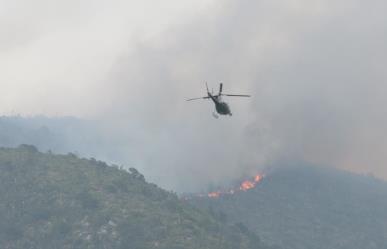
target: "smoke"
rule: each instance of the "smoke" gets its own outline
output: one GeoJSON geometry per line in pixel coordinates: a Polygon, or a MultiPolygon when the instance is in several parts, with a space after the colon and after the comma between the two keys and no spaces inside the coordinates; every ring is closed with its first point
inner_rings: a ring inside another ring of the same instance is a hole
{"type": "MultiPolygon", "coordinates": [[[[45,93],[37,94],[22,100],[18,96],[1,101],[7,106],[17,102],[20,110],[33,106],[35,111],[52,114],[67,114],[93,117],[101,128],[100,134],[110,140],[122,154],[119,159],[124,164],[138,168],[149,180],[176,191],[191,191],[239,177],[243,174],[254,174],[271,162],[303,161],[343,168],[387,178],[386,162],[387,134],[384,130],[387,123],[385,95],[387,91],[385,67],[386,59],[387,20],[383,12],[387,4],[382,1],[309,1],[303,0],[281,1],[248,1],[244,0],[200,5],[184,17],[180,15],[174,20],[166,21],[167,11],[150,19],[154,24],[129,34],[124,31],[129,22],[120,8],[110,8],[102,15],[110,21],[100,22],[100,15],[80,16],[82,22],[81,31],[70,27],[65,35],[72,39],[80,33],[81,41],[74,41],[80,54],[70,61],[83,57],[81,68],[76,64],[63,73],[58,63],[48,77],[43,77],[44,81],[57,80],[54,87],[42,82],[45,93]],[[216,120],[212,117],[213,105],[207,101],[185,102],[186,98],[203,96],[205,80],[216,93],[219,82],[224,82],[224,92],[251,94],[251,99],[227,98],[234,116],[216,120]],[[98,56],[90,56],[100,49],[98,56]],[[165,24],[158,27],[158,21],[165,24]]],[[[51,46],[57,54],[59,47],[51,46]]],[[[60,32],[58,40],[64,37],[60,32]]],[[[36,79],[43,79],[39,74],[36,79]]]]}
{"type": "Polygon", "coordinates": [[[117,116],[125,117],[143,115],[141,119],[146,130],[150,132],[150,142],[155,148],[153,156],[156,162],[148,162],[147,166],[166,163],[165,167],[172,180],[178,175],[183,186],[200,185],[198,181],[209,182],[230,179],[236,175],[256,170],[273,161],[303,161],[345,168],[365,173],[372,172],[381,177],[386,177],[387,173],[384,169],[385,156],[383,151],[387,144],[384,129],[387,119],[384,108],[386,87],[384,69],[386,50],[386,38],[383,9],[384,3],[375,1],[367,3],[357,2],[307,1],[275,2],[265,1],[253,2],[244,1],[234,2],[230,1],[223,5],[216,16],[200,16],[192,22],[172,28],[154,40],[143,43],[130,55],[119,60],[109,81],[117,82],[118,97],[127,108],[118,110],[117,116]],[[232,119],[212,120],[208,114],[210,106],[206,103],[186,104],[183,97],[196,96],[204,79],[214,83],[221,81],[225,82],[226,90],[247,92],[253,95],[253,100],[229,99],[236,114],[232,119]],[[146,105],[134,106],[145,101],[146,105]]]}

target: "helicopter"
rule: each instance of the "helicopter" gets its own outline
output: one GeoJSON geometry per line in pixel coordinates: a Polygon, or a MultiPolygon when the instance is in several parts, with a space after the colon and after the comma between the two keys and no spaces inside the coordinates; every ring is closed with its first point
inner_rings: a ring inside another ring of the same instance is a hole
{"type": "MultiPolygon", "coordinates": [[[[222,100],[222,96],[241,97],[252,97],[249,95],[244,95],[228,94],[224,94],[222,93],[223,87],[223,83],[219,83],[219,94],[215,95],[209,91],[208,86],[206,81],[207,96],[203,97],[187,99],[187,101],[197,100],[202,99],[211,99],[214,103],[216,112],[221,115],[227,115],[232,116],[231,110],[228,104],[222,100]]],[[[218,119],[218,115],[215,114],[217,113],[213,113],[214,117],[218,119]]]]}

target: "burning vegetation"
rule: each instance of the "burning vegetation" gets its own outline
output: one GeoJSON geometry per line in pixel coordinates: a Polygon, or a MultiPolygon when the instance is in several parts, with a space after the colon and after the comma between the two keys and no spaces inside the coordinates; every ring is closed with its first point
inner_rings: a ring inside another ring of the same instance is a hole
{"type": "Polygon", "coordinates": [[[238,187],[227,190],[222,190],[210,192],[206,194],[201,194],[195,195],[198,197],[218,198],[221,196],[226,195],[231,195],[241,191],[247,191],[256,187],[259,182],[264,178],[264,175],[260,174],[258,174],[253,177],[253,178],[246,180],[242,181],[238,187]]]}

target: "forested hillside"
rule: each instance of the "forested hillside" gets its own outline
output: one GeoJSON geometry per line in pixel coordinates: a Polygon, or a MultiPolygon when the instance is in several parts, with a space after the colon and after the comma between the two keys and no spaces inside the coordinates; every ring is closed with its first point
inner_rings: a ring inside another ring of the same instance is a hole
{"type": "Polygon", "coordinates": [[[22,145],[18,149],[0,148],[0,248],[27,248],[31,249],[58,248],[123,248],[134,249],[149,248],[180,249],[191,248],[222,249],[250,248],[261,249],[267,248],[260,242],[258,237],[241,224],[233,225],[220,221],[213,215],[205,211],[201,211],[182,201],[175,194],[163,190],[153,184],[149,184],[138,171],[132,168],[129,172],[93,159],[81,159],[72,154],[60,155],[38,152],[34,146],[22,145]]]}
{"type": "Polygon", "coordinates": [[[250,229],[259,233],[264,243],[275,243],[286,249],[376,249],[387,248],[387,183],[369,176],[362,176],[332,169],[312,167],[293,167],[280,169],[268,175],[253,189],[243,192],[239,192],[233,195],[225,195],[218,198],[195,198],[190,201],[205,210],[216,210],[233,222],[243,222],[250,229]]]}

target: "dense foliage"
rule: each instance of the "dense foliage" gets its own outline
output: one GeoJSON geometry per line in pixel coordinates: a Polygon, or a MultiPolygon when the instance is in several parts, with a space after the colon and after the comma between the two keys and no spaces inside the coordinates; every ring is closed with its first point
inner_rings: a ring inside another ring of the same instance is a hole
{"type": "Polygon", "coordinates": [[[370,176],[361,176],[331,169],[308,167],[293,167],[279,170],[269,175],[254,189],[233,195],[229,195],[216,199],[201,198],[193,199],[192,202],[203,209],[215,210],[233,222],[243,222],[246,226],[259,234],[265,243],[275,243],[286,249],[376,249],[387,248],[387,184],[370,176]]]}
{"type": "Polygon", "coordinates": [[[73,154],[63,155],[54,155],[50,153],[41,153],[33,146],[23,145],[16,149],[0,148],[0,248],[27,248],[31,249],[58,248],[128,248],[132,249],[153,248],[175,249],[196,248],[233,248],[264,248],[257,237],[241,225],[229,225],[223,224],[210,214],[199,210],[180,200],[175,194],[162,190],[155,185],[147,183],[142,175],[133,168],[128,171],[91,159],[80,159],[73,154]]]}

